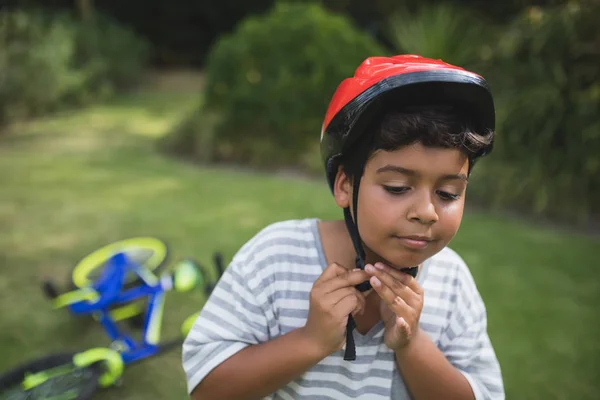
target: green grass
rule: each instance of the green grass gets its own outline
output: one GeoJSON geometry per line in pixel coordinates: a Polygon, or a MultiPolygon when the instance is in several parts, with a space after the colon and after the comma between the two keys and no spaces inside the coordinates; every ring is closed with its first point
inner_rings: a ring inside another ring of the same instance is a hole
{"type": "MultiPolygon", "coordinates": [[[[136,235],[157,235],[170,242],[173,260],[187,255],[209,264],[213,250],[220,250],[228,261],[238,248],[257,231],[270,222],[291,218],[316,217],[327,219],[340,217],[324,182],[294,181],[269,175],[204,168],[167,158],[156,151],[155,140],[171,128],[195,103],[196,94],[143,92],[123,97],[116,102],[13,127],[0,143],[0,301],[0,371],[48,352],[83,349],[108,344],[100,327],[72,318],[61,310],[53,311],[39,289],[39,281],[48,275],[64,283],[69,270],[83,255],[113,240],[136,235]]],[[[580,235],[555,232],[481,213],[468,212],[452,245],[468,261],[488,308],[490,334],[501,363],[509,399],[594,399],[600,387],[600,330],[599,326],[600,274],[594,252],[600,241],[580,235]]],[[[126,369],[123,385],[100,394],[99,399],[187,399],[179,350],[126,369]]],[[[166,336],[176,335],[183,320],[202,306],[204,299],[200,292],[168,295],[164,331],[166,336]]]]}

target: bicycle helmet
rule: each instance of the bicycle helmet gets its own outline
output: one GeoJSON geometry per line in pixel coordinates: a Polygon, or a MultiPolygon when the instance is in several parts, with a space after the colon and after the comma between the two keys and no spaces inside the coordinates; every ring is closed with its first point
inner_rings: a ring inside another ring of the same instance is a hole
{"type": "MultiPolygon", "coordinates": [[[[486,81],[479,75],[448,63],[415,55],[401,55],[390,57],[369,57],[357,69],[353,77],[345,79],[337,88],[327,109],[321,131],[320,148],[328,183],[332,191],[341,156],[346,152],[362,137],[370,132],[368,128],[388,110],[417,106],[449,105],[464,112],[468,116],[475,132],[487,133],[495,128],[495,114],[493,98],[486,81]]],[[[348,208],[344,209],[344,218],[357,255],[355,267],[363,269],[365,265],[365,255],[358,229],[358,222],[352,219],[352,215],[357,216],[358,194],[361,171],[353,183],[353,215],[348,208]]],[[[354,322],[350,315],[347,333],[346,361],[355,359],[355,351],[352,333],[354,322]]],[[[361,291],[367,290],[371,287],[368,281],[356,287],[361,291]]],[[[481,156],[490,152],[492,144],[476,155],[481,156]]],[[[415,276],[417,272],[417,266],[404,271],[415,276]]]]}

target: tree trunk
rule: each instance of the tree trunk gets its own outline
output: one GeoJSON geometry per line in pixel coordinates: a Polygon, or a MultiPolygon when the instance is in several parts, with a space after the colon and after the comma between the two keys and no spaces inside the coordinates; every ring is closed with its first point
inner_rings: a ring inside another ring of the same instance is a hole
{"type": "Polygon", "coordinates": [[[82,20],[86,21],[91,19],[92,17],[94,7],[93,5],[93,1],[95,0],[76,0],[76,5],[79,13],[82,20]]]}

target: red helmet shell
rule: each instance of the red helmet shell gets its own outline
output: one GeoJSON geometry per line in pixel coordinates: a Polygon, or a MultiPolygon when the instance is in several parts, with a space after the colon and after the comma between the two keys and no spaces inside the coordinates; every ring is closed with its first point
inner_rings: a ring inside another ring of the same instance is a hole
{"type": "Polygon", "coordinates": [[[400,55],[391,57],[369,57],[357,68],[353,77],[345,79],[337,88],[328,107],[321,130],[321,153],[326,166],[330,186],[337,171],[337,165],[331,162],[343,152],[343,148],[352,142],[365,131],[365,124],[383,108],[408,106],[422,104],[449,104],[467,109],[479,128],[486,130],[494,130],[495,120],[494,102],[486,81],[479,75],[448,63],[415,55],[400,55]],[[363,120],[363,125],[358,124],[359,120],[363,120]]]}

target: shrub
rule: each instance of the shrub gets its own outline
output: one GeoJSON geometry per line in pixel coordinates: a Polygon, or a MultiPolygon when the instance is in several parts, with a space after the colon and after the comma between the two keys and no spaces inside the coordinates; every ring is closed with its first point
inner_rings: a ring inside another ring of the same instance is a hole
{"type": "Polygon", "coordinates": [[[318,139],[326,107],[336,87],[343,79],[352,75],[356,67],[368,56],[383,55],[383,49],[364,33],[357,30],[343,17],[328,13],[317,4],[291,4],[279,3],[268,15],[248,17],[231,34],[221,38],[209,54],[207,67],[206,110],[220,115],[214,138],[214,160],[244,163],[260,167],[297,164],[304,157],[306,152],[314,149],[313,143],[318,139]]]}
{"type": "Polygon", "coordinates": [[[217,114],[208,112],[201,107],[198,107],[187,115],[173,130],[170,134],[161,138],[158,143],[159,148],[169,153],[191,158],[202,163],[210,163],[214,161],[215,133],[215,126],[218,125],[219,117],[217,114]]]}
{"type": "Polygon", "coordinates": [[[77,33],[76,43],[76,54],[75,65],[84,71],[86,79],[85,85],[87,89],[96,94],[131,88],[138,84],[148,60],[150,47],[148,42],[139,36],[129,28],[102,14],[95,14],[93,18],[88,21],[74,21],[77,33]]]}
{"type": "Polygon", "coordinates": [[[41,114],[54,108],[67,93],[78,90],[83,82],[83,75],[73,67],[72,61],[75,52],[74,35],[71,27],[44,18],[41,13],[35,12],[13,11],[11,12],[0,12],[0,79],[0,123],[7,121],[41,114]]]}
{"type": "Polygon", "coordinates": [[[600,40],[596,24],[600,14],[600,5],[590,5],[585,9],[572,2],[567,5],[545,8],[531,8],[517,18],[501,38],[490,64],[490,79],[495,89],[498,107],[498,143],[491,161],[477,176],[482,189],[475,194],[495,204],[516,206],[537,213],[584,221],[591,214],[600,212],[600,120],[597,115],[600,108],[600,55],[597,44],[600,40]]]}
{"type": "Polygon", "coordinates": [[[99,14],[91,21],[80,21],[67,14],[53,14],[40,10],[16,10],[0,12],[0,99],[0,123],[36,116],[55,110],[60,107],[80,104],[113,93],[115,89],[124,89],[136,84],[147,61],[148,48],[146,42],[124,27],[99,14]]]}

